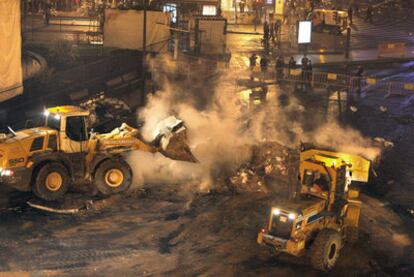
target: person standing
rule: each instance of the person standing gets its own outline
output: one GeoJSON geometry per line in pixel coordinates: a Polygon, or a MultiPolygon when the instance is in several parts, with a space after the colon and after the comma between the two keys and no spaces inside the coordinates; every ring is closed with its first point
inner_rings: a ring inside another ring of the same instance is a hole
{"type": "Polygon", "coordinates": [[[373,14],[373,9],[371,5],[368,5],[366,13],[366,17],[365,21],[366,21],[372,24],[373,22],[372,18],[373,14]]]}
{"type": "Polygon", "coordinates": [[[274,37],[275,31],[275,23],[273,22],[270,23],[269,33],[270,39],[271,39],[274,44],[275,42],[275,35],[274,37]]]}
{"type": "Polygon", "coordinates": [[[48,25],[49,25],[50,18],[51,14],[51,5],[48,0],[44,4],[44,8],[45,24],[48,25]]]}
{"type": "Polygon", "coordinates": [[[239,4],[240,12],[240,13],[244,13],[245,12],[245,8],[246,4],[245,0],[241,0],[239,4]]]}
{"type": "Polygon", "coordinates": [[[303,58],[301,60],[302,68],[307,66],[309,59],[307,58],[307,54],[304,54],[303,58]]]}
{"type": "Polygon", "coordinates": [[[308,73],[308,79],[307,77],[310,87],[312,87],[313,77],[313,69],[312,62],[309,58],[307,69],[308,73]]]}
{"type": "Polygon", "coordinates": [[[268,63],[268,58],[267,60],[266,56],[262,55],[264,56],[261,56],[260,65],[262,73],[263,72],[267,71],[268,63]]]}
{"type": "Polygon", "coordinates": [[[308,60],[306,53],[301,60],[301,82],[303,86],[304,89],[306,89],[307,85],[307,69],[309,58],[308,60]]]}
{"type": "Polygon", "coordinates": [[[262,80],[264,81],[266,77],[266,74],[268,66],[268,61],[267,57],[263,55],[264,56],[261,56],[260,62],[260,66],[262,74],[262,78],[263,78],[262,80]]]}
{"type": "Polygon", "coordinates": [[[283,57],[279,55],[275,63],[276,78],[278,82],[281,79],[283,79],[283,70],[284,66],[285,66],[283,57]]]}
{"type": "Polygon", "coordinates": [[[296,61],[294,60],[293,56],[291,56],[288,63],[288,68],[290,69],[294,69],[296,65],[296,61]]]}
{"type": "Polygon", "coordinates": [[[252,70],[256,67],[257,61],[257,56],[256,54],[252,54],[249,58],[250,68],[250,70],[252,70]]]}
{"type": "Polygon", "coordinates": [[[353,8],[352,3],[350,6],[349,4],[348,11],[348,17],[350,25],[354,24],[353,23],[353,8]]]}
{"type": "Polygon", "coordinates": [[[288,75],[290,78],[291,74],[291,70],[295,69],[296,65],[296,61],[294,60],[293,56],[291,56],[288,63],[288,75]]]}
{"type": "Polygon", "coordinates": [[[266,21],[265,20],[263,27],[263,40],[265,45],[268,45],[269,39],[269,34],[270,30],[269,23],[266,21]]]}
{"type": "Polygon", "coordinates": [[[254,80],[254,70],[256,66],[257,62],[257,58],[256,54],[252,54],[249,58],[249,63],[250,63],[249,67],[251,72],[250,75],[250,79],[253,80],[254,80]]]}
{"type": "Polygon", "coordinates": [[[355,84],[357,88],[357,93],[360,94],[361,94],[362,90],[362,81],[364,70],[365,69],[361,66],[359,66],[357,72],[355,74],[355,84]]]}
{"type": "Polygon", "coordinates": [[[277,20],[275,23],[274,32],[274,36],[277,42],[281,41],[280,40],[279,36],[280,32],[281,25],[280,24],[280,20],[277,20]]]}

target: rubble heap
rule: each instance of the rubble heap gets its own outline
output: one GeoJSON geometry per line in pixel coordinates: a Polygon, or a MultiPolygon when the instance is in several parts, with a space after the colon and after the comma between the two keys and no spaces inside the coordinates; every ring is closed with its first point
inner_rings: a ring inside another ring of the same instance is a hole
{"type": "Polygon", "coordinates": [[[297,176],[296,172],[299,158],[298,151],[290,149],[276,142],[267,142],[262,144],[253,146],[251,148],[252,155],[250,160],[241,166],[237,171],[229,180],[230,186],[234,191],[241,192],[270,192],[282,185],[287,185],[294,180],[292,180],[292,176],[297,176]]]}

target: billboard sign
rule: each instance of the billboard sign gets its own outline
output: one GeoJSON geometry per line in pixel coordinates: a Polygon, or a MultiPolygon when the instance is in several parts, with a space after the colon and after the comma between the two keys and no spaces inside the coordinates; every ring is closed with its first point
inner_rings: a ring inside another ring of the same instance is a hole
{"type": "Polygon", "coordinates": [[[312,26],[312,22],[310,21],[299,21],[298,36],[298,44],[309,44],[311,41],[312,26]]]}

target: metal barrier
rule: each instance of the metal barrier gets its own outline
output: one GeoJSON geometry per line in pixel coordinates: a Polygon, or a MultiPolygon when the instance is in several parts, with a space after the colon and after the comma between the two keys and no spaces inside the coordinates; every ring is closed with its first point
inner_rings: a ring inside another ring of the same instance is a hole
{"type": "MultiPolygon", "coordinates": [[[[257,78],[264,85],[271,83],[280,81],[305,84],[309,87],[313,86],[328,87],[345,90],[351,93],[359,94],[363,92],[367,94],[381,92],[389,96],[397,95],[402,96],[410,96],[414,95],[414,83],[409,83],[383,80],[376,77],[366,76],[361,77],[353,75],[333,73],[334,72],[304,71],[300,68],[289,68],[285,67],[281,68],[269,67],[265,70],[258,66],[249,69],[250,80],[257,78]]],[[[210,70],[214,69],[223,70],[228,70],[228,63],[221,61],[187,55],[181,55],[181,59],[174,62],[174,66],[167,70],[165,68],[155,68],[162,72],[175,74],[179,72],[183,75],[190,76],[194,69],[189,66],[189,64],[202,64],[210,70]]],[[[242,77],[235,77],[236,91],[240,86],[245,88],[247,80],[242,77]]]]}
{"type": "Polygon", "coordinates": [[[277,81],[292,82],[302,84],[306,84],[309,86],[327,86],[340,89],[346,89],[350,92],[359,93],[363,92],[368,93],[373,93],[382,92],[387,94],[387,96],[397,95],[404,96],[410,96],[414,95],[414,83],[390,81],[383,80],[375,77],[366,76],[362,77],[328,72],[310,71],[305,71],[298,68],[291,69],[287,68],[276,69],[274,68],[262,71],[258,66],[250,70],[250,74],[253,78],[257,78],[265,83],[266,80],[277,81]]]}
{"type": "Polygon", "coordinates": [[[404,42],[401,42],[397,43],[382,43],[378,45],[378,57],[393,57],[398,56],[396,57],[401,57],[405,56],[406,52],[406,45],[404,42]]]}

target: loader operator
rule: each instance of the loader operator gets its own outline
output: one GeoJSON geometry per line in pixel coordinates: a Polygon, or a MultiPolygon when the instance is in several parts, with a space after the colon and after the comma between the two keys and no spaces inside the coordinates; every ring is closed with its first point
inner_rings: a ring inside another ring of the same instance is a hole
{"type": "Polygon", "coordinates": [[[321,173],[317,171],[315,173],[313,182],[311,190],[313,192],[318,193],[329,190],[328,181],[326,178],[327,177],[323,174],[319,174],[321,173]]]}

